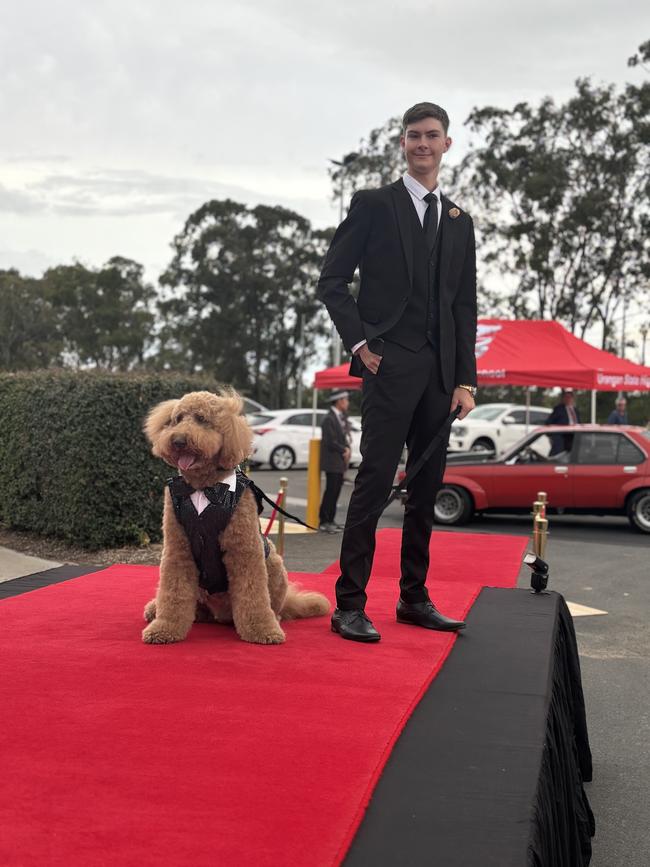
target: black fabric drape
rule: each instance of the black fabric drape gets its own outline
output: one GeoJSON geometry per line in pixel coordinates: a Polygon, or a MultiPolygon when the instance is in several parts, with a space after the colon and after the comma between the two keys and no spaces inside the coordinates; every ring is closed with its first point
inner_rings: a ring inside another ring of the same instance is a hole
{"type": "Polygon", "coordinates": [[[595,832],[595,822],[582,782],[592,780],[592,759],[588,740],[585,709],[577,645],[572,618],[563,598],[559,597],[554,648],[554,661],[546,730],[538,786],[533,807],[528,858],[528,867],[553,867],[561,865],[568,867],[581,867],[589,864],[591,857],[591,839],[595,832]]]}
{"type": "Polygon", "coordinates": [[[595,821],[582,784],[593,776],[577,647],[572,620],[562,596],[554,592],[536,596],[524,589],[484,588],[467,617],[467,630],[458,638],[452,652],[416,708],[393,751],[344,862],[346,867],[432,867],[588,867],[595,821]]]}

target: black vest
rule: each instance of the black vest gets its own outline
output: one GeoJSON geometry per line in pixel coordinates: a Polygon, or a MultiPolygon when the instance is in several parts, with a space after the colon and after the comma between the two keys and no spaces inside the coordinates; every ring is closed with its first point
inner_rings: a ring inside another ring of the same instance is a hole
{"type": "MultiPolygon", "coordinates": [[[[255,487],[245,475],[237,469],[235,491],[230,491],[227,484],[219,484],[202,490],[209,502],[209,504],[199,515],[190,497],[195,490],[180,476],[168,479],[167,483],[177,518],[188,536],[194,561],[199,571],[199,585],[209,594],[226,592],[228,588],[228,578],[219,543],[219,536],[227,526],[245,490],[249,487],[257,498],[258,512],[262,513],[262,503],[255,487]]],[[[269,555],[268,541],[262,536],[260,530],[260,544],[264,546],[265,558],[269,555]]]]}
{"type": "Polygon", "coordinates": [[[404,312],[398,322],[382,336],[412,351],[417,352],[428,342],[437,349],[439,345],[438,329],[439,327],[438,302],[439,270],[438,266],[443,220],[439,225],[434,249],[429,253],[423,228],[414,205],[410,208],[411,216],[411,232],[413,240],[413,281],[412,292],[404,312]]]}

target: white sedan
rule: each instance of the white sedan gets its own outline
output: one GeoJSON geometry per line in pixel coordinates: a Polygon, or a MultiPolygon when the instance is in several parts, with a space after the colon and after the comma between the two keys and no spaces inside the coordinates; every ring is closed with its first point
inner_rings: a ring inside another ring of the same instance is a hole
{"type": "MultiPolygon", "coordinates": [[[[268,410],[246,417],[254,432],[253,449],[250,462],[259,465],[270,465],[273,469],[283,471],[296,467],[307,465],[309,454],[309,442],[312,437],[313,412],[309,410],[268,410]]],[[[351,465],[357,465],[361,459],[360,448],[361,428],[355,421],[351,421],[352,448],[351,465]]],[[[327,410],[316,410],[316,419],[315,438],[321,438],[321,425],[327,410]]]]}
{"type": "Polygon", "coordinates": [[[526,406],[508,403],[491,403],[477,406],[464,420],[453,422],[449,444],[449,451],[491,451],[498,456],[511,447],[531,430],[545,423],[551,411],[548,407],[530,406],[528,430],[526,426],[526,406]]]}

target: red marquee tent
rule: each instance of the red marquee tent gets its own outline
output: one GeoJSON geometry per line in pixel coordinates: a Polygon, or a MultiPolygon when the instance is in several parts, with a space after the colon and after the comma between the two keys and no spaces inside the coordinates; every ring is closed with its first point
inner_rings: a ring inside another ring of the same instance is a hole
{"type": "MultiPolygon", "coordinates": [[[[476,348],[479,385],[510,385],[552,387],[567,387],[596,391],[627,391],[650,390],[650,367],[641,366],[594,347],[573,335],[557,322],[537,320],[514,321],[495,319],[482,319],[478,322],[476,348]]],[[[314,383],[315,389],[342,388],[360,388],[361,380],[348,374],[348,364],[316,372],[314,383]]]]}

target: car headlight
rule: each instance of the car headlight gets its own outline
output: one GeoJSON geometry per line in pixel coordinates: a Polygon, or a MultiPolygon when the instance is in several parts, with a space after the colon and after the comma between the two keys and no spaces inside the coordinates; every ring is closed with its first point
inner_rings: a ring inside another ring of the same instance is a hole
{"type": "Polygon", "coordinates": [[[459,437],[464,437],[467,433],[467,428],[463,426],[454,425],[452,428],[452,435],[459,437]]]}

